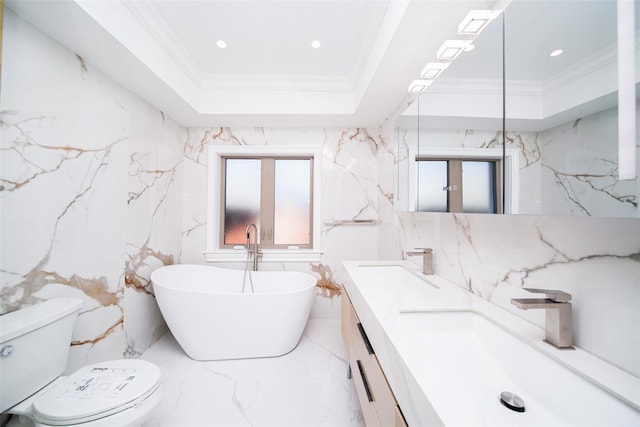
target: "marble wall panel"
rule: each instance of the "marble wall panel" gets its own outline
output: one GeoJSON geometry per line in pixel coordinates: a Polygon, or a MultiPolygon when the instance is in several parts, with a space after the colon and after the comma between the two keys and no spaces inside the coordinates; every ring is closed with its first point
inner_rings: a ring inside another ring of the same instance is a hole
{"type": "MultiPolygon", "coordinates": [[[[312,317],[339,317],[340,304],[338,298],[345,273],[342,269],[341,262],[346,259],[370,259],[376,256],[377,240],[377,229],[375,225],[333,225],[334,220],[378,219],[378,205],[381,192],[378,175],[378,155],[381,150],[386,150],[383,138],[377,130],[357,129],[243,128],[190,128],[184,154],[183,175],[183,200],[182,263],[205,264],[204,254],[206,239],[207,204],[207,164],[206,147],[212,144],[266,146],[301,146],[322,147],[322,194],[321,243],[323,254],[319,263],[262,263],[260,269],[282,269],[311,272],[318,277],[318,296],[312,312],[312,317]]],[[[242,263],[223,265],[243,269],[242,263]]]]}
{"type": "Polygon", "coordinates": [[[152,286],[149,279],[151,272],[156,268],[178,262],[181,233],[181,210],[179,206],[182,187],[182,156],[186,130],[160,112],[144,103],[130,110],[131,117],[129,131],[130,143],[128,193],[127,199],[126,254],[124,278],[125,292],[124,304],[125,312],[124,325],[127,338],[127,356],[137,357],[167,330],[154,298],[152,286]]]}
{"type": "Polygon", "coordinates": [[[640,319],[640,220],[632,219],[505,215],[403,213],[399,215],[402,226],[396,228],[402,249],[409,242],[418,240],[420,245],[434,247],[435,272],[471,292],[543,327],[545,314],[540,310],[521,311],[510,303],[511,298],[532,297],[523,287],[555,289],[563,290],[573,295],[574,341],[581,347],[635,375],[640,377],[640,331],[637,327],[640,319]]]}
{"type": "MultiPolygon", "coordinates": [[[[617,179],[617,109],[613,108],[539,132],[514,131],[506,132],[507,148],[517,148],[520,153],[520,183],[519,214],[529,214],[620,217],[639,218],[638,196],[640,191],[639,179],[621,181],[617,179]]],[[[498,132],[468,130],[396,129],[400,159],[406,157],[409,146],[416,150],[418,142],[421,148],[501,148],[502,134],[498,132]]],[[[640,166],[640,153],[637,160],[640,166]]],[[[640,120],[640,108],[637,119],[640,120]]]]}
{"type": "Polygon", "coordinates": [[[594,114],[540,133],[542,157],[542,190],[545,196],[542,213],[552,215],[603,216],[612,217],[640,217],[638,205],[639,183],[638,179],[621,181],[617,180],[618,147],[617,140],[618,134],[617,109],[613,108],[599,113],[594,114]]]}
{"type": "Polygon", "coordinates": [[[173,262],[179,253],[180,222],[178,168],[181,163],[184,129],[164,117],[79,57],[44,35],[7,9],[4,15],[2,89],[0,97],[1,143],[0,201],[2,214],[0,307],[3,313],[55,297],[72,296],[84,299],[84,304],[73,334],[70,369],[92,361],[137,355],[147,347],[164,328],[148,283],[148,272],[159,263],[173,262]]]}

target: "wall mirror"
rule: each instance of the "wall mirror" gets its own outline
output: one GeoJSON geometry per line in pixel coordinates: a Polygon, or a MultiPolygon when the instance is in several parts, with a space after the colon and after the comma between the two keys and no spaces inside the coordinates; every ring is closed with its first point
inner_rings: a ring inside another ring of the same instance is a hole
{"type": "MultiPolygon", "coordinates": [[[[464,212],[497,212],[529,214],[623,217],[640,217],[638,205],[640,185],[638,180],[618,180],[617,37],[616,0],[583,1],[559,0],[513,0],[502,14],[491,22],[473,42],[474,49],[464,52],[450,64],[396,121],[395,132],[396,156],[396,209],[402,211],[422,210],[444,211],[461,187],[456,181],[441,182],[423,173],[420,160],[432,160],[436,170],[440,159],[467,159],[462,186],[466,192],[483,194],[480,203],[464,201],[464,212]],[[499,159],[496,172],[473,172],[481,162],[499,159]],[[425,195],[425,180],[437,183],[432,186],[433,195],[425,195]],[[485,197],[496,197],[495,206],[486,203],[485,197]],[[463,183],[481,184],[480,191],[463,183]],[[506,130],[503,154],[503,124],[506,130]]],[[[635,22],[638,30],[640,11],[636,5],[635,22]]],[[[638,46],[640,32],[636,32],[636,50],[638,46]]],[[[464,193],[465,200],[473,198],[464,193]]],[[[636,83],[639,70],[636,65],[636,83]]]]}

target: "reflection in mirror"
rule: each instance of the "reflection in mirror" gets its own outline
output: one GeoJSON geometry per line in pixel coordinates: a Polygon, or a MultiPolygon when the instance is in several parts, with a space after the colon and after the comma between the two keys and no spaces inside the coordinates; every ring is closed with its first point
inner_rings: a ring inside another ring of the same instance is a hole
{"type": "Polygon", "coordinates": [[[504,187],[506,196],[504,203],[506,212],[517,212],[518,207],[517,166],[519,160],[514,149],[507,150],[508,157],[502,161],[502,121],[503,113],[502,90],[502,15],[498,15],[483,31],[466,50],[442,72],[442,77],[437,78],[424,93],[420,95],[396,122],[403,153],[399,158],[399,169],[406,171],[401,175],[407,178],[405,186],[409,188],[405,193],[403,185],[396,204],[399,210],[502,213],[502,189],[504,187]],[[437,160],[446,164],[446,185],[433,185],[433,190],[443,193],[438,197],[445,200],[446,207],[436,209],[421,200],[423,193],[421,187],[431,186],[424,174],[416,174],[416,164],[437,164],[437,160]],[[493,174],[485,179],[492,184],[481,187],[469,185],[470,179],[464,180],[463,176],[469,174],[477,161],[488,165],[493,174]],[[478,55],[486,59],[481,68],[464,69],[464,78],[455,77],[462,73],[459,69],[465,58],[478,55]],[[472,196],[487,201],[481,210],[478,203],[471,203],[472,196]],[[502,186],[503,162],[506,167],[505,179],[509,182],[502,186]]]}
{"type": "MultiPolygon", "coordinates": [[[[616,0],[584,1],[558,0],[513,0],[506,10],[506,147],[518,169],[506,169],[505,192],[508,200],[505,207],[506,213],[631,217],[640,216],[638,205],[639,180],[618,180],[618,146],[616,0]]],[[[398,121],[398,127],[405,136],[415,133],[420,145],[407,138],[408,150],[422,155],[427,151],[479,149],[499,149],[502,143],[501,120],[501,22],[495,19],[475,41],[475,49],[458,57],[405,113],[398,121]],[[409,128],[418,115],[419,127],[409,128]]],[[[640,12],[636,6],[636,31],[640,12]]],[[[636,50],[640,33],[636,32],[636,50]]]]}

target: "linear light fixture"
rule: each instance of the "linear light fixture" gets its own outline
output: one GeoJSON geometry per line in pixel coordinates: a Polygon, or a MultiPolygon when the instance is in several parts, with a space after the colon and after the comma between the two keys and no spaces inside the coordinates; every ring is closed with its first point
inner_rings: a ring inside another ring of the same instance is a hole
{"type": "Polygon", "coordinates": [[[421,72],[421,78],[426,79],[434,79],[438,77],[451,63],[437,62],[427,63],[421,72]]]}
{"type": "Polygon", "coordinates": [[[437,50],[437,58],[441,60],[446,60],[451,61],[458,57],[470,43],[470,40],[446,40],[441,47],[437,50]]]}
{"type": "Polygon", "coordinates": [[[433,80],[416,80],[412,81],[408,88],[408,92],[411,93],[421,93],[433,83],[433,80]]]}
{"type": "Polygon", "coordinates": [[[634,1],[617,0],[617,8],[618,28],[617,32],[618,40],[618,156],[618,180],[636,180],[636,158],[637,154],[636,141],[636,128],[635,67],[635,40],[634,1]]]}
{"type": "Polygon", "coordinates": [[[500,11],[484,10],[471,10],[458,26],[458,33],[462,35],[477,35],[495,18],[499,15],[500,11]]]}

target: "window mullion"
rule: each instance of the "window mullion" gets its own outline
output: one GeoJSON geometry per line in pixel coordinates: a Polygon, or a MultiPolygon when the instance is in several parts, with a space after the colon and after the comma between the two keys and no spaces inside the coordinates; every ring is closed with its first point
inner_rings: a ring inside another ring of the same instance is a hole
{"type": "Polygon", "coordinates": [[[261,226],[260,235],[261,241],[260,243],[263,248],[273,248],[274,244],[273,238],[274,234],[274,203],[275,159],[271,157],[262,158],[262,178],[261,201],[261,226]]]}
{"type": "Polygon", "coordinates": [[[462,184],[462,160],[458,159],[452,159],[447,163],[449,164],[448,171],[448,185],[449,189],[448,193],[449,207],[449,212],[453,212],[458,213],[463,211],[462,184]]]}

